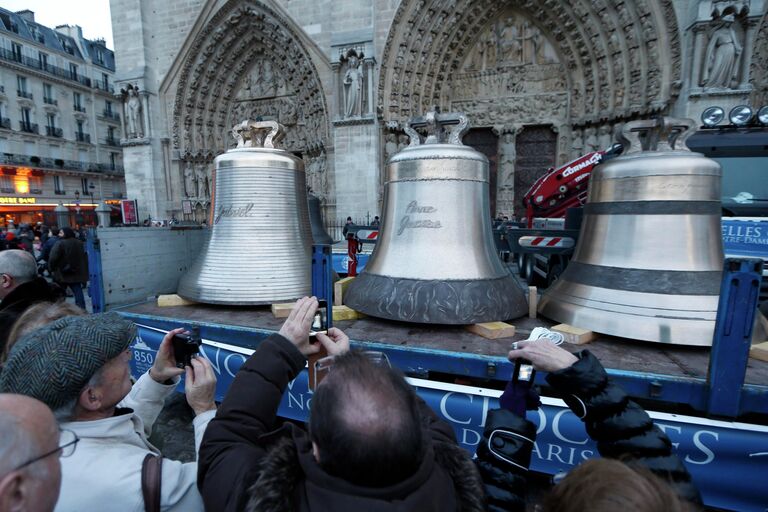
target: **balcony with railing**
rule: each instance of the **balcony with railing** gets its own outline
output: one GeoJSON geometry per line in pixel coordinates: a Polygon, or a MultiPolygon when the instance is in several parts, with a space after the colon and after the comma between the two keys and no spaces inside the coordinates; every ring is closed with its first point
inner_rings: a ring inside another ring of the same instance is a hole
{"type": "Polygon", "coordinates": [[[75,104],[74,106],[74,110],[77,112],[85,113],[86,112],[86,108],[81,105],[75,104]]]}
{"type": "Polygon", "coordinates": [[[117,138],[113,137],[106,137],[102,144],[115,147],[119,147],[119,141],[117,138]]]}
{"type": "Polygon", "coordinates": [[[34,123],[29,123],[24,121],[20,121],[20,130],[24,132],[29,133],[37,134],[39,133],[38,124],[34,123]]]}
{"type": "Polygon", "coordinates": [[[48,97],[44,97],[44,103],[51,105],[58,105],[58,101],[55,99],[48,97]]]}
{"type": "Polygon", "coordinates": [[[0,165],[16,165],[41,169],[78,171],[103,173],[107,174],[120,175],[124,174],[124,169],[122,165],[106,163],[102,164],[101,163],[83,162],[68,160],[43,157],[30,156],[8,153],[0,153],[0,165]]]}
{"type": "Polygon", "coordinates": [[[108,121],[119,123],[120,121],[120,116],[118,113],[111,110],[106,110],[105,108],[99,116],[101,118],[108,121]]]}
{"type": "Polygon", "coordinates": [[[63,132],[62,128],[54,127],[50,126],[46,126],[46,134],[47,136],[60,138],[63,137],[63,132]]]}
{"type": "Polygon", "coordinates": [[[90,143],[90,134],[86,133],[78,132],[76,132],[76,140],[79,142],[86,143],[90,143]]]}
{"type": "Polygon", "coordinates": [[[22,98],[26,98],[32,100],[33,98],[33,94],[29,92],[22,90],[18,89],[20,90],[17,90],[17,96],[22,98]]]}
{"type": "Polygon", "coordinates": [[[106,92],[114,95],[115,90],[113,84],[104,83],[103,80],[97,79],[92,79],[92,87],[97,90],[106,92]]]}
{"type": "Polygon", "coordinates": [[[5,89],[4,85],[0,85],[0,93],[5,93],[5,89]]]}
{"type": "Polygon", "coordinates": [[[10,118],[0,118],[0,128],[10,130],[11,128],[11,122],[10,118]]]}
{"type": "Polygon", "coordinates": [[[87,87],[91,87],[92,82],[90,78],[78,74],[66,69],[55,66],[37,59],[15,53],[5,48],[0,48],[0,59],[19,64],[31,69],[41,71],[60,78],[76,82],[87,87]]]}

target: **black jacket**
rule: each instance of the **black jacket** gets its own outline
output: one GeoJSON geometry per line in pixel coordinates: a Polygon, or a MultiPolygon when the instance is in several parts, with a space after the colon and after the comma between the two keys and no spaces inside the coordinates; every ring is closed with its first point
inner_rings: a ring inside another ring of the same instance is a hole
{"type": "MultiPolygon", "coordinates": [[[[587,433],[596,442],[600,456],[608,458],[620,458],[628,464],[644,467],[672,484],[682,498],[694,503],[701,503],[700,495],[683,463],[673,450],[670,440],[653,422],[649,416],[639,405],[632,401],[620,387],[610,381],[599,360],[585,349],[577,355],[580,359],[569,368],[548,374],[547,381],[563,398],[572,411],[584,421],[587,433]]],[[[525,475],[530,462],[536,430],[532,423],[506,410],[490,410],[483,437],[477,451],[479,469],[485,485],[491,510],[525,510],[525,475]],[[493,450],[488,449],[493,435],[493,450]]]]}
{"type": "Polygon", "coordinates": [[[239,371],[215,417],[208,426],[199,452],[198,465],[198,484],[207,510],[226,511],[257,510],[261,512],[292,510],[309,511],[363,511],[375,512],[416,510],[423,511],[482,510],[482,486],[469,455],[457,445],[451,427],[438,419],[423,403],[424,427],[429,434],[425,457],[418,471],[406,480],[390,487],[378,488],[360,487],[328,474],[316,463],[312,454],[311,441],[306,431],[292,424],[278,425],[276,414],[282,396],[288,384],[304,367],[306,360],[290,342],[281,336],[273,335],[264,341],[239,371]]]}
{"type": "Polygon", "coordinates": [[[52,247],[48,262],[48,267],[55,280],[60,283],[86,283],[89,279],[88,259],[83,242],[74,238],[63,238],[52,247]]]}
{"type": "Polygon", "coordinates": [[[44,279],[39,277],[20,285],[7,295],[0,303],[0,353],[4,349],[7,338],[17,318],[29,307],[38,302],[54,302],[58,300],[62,297],[60,290],[55,289],[44,279]]]}

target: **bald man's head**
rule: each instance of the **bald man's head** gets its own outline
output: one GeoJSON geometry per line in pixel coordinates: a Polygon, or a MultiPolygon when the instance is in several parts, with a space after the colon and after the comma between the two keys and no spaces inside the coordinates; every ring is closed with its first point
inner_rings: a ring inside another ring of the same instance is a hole
{"type": "Polygon", "coordinates": [[[15,249],[0,251],[0,299],[2,299],[23,283],[33,280],[37,275],[37,265],[34,257],[27,251],[15,249]]]}
{"type": "Polygon", "coordinates": [[[49,408],[40,401],[23,395],[9,394],[0,394],[0,437],[3,441],[0,445],[0,511],[11,510],[34,510],[49,511],[53,509],[58,498],[61,479],[61,472],[58,452],[59,434],[58,426],[49,408]],[[30,464],[26,463],[50,452],[50,455],[30,464]]]}
{"type": "Polygon", "coordinates": [[[423,457],[423,436],[417,398],[413,390],[400,373],[390,368],[375,365],[363,354],[352,351],[344,355],[337,357],[329,374],[315,392],[310,413],[310,433],[318,451],[319,463],[327,472],[355,484],[370,487],[382,487],[399,482],[415,473],[423,457]]]}

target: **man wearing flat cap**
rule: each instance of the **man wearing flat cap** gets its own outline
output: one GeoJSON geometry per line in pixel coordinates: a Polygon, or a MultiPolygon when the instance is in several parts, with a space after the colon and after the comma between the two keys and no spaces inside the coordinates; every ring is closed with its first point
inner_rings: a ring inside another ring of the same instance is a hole
{"type": "MultiPolygon", "coordinates": [[[[196,414],[193,423],[197,450],[208,423],[215,414],[214,394],[216,379],[209,362],[202,358],[195,358],[185,370],[176,369],[171,339],[184,329],[171,330],[163,339],[151,369],[132,386],[130,378],[131,342],[136,336],[135,325],[115,313],[93,315],[62,318],[26,335],[13,348],[0,376],[0,392],[24,394],[40,400],[52,409],[62,428],[73,431],[80,440],[73,456],[62,460],[62,486],[56,511],[145,511],[144,491],[156,485],[157,479],[142,479],[142,468],[146,455],[160,455],[159,450],[149,443],[148,437],[167,396],[173,392],[182,373],[186,372],[185,391],[188,402],[196,414]]],[[[193,511],[204,509],[196,486],[197,464],[161,459],[160,506],[161,510],[193,511]]]]}

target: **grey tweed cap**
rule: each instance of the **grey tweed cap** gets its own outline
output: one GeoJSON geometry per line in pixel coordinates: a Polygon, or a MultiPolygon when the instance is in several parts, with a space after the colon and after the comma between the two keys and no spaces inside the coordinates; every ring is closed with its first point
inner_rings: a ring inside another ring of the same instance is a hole
{"type": "Polygon", "coordinates": [[[84,316],[74,316],[64,317],[26,335],[14,345],[0,375],[0,392],[23,394],[40,400],[55,411],[77,397],[93,375],[110,360],[116,357],[127,348],[137,334],[134,324],[116,313],[103,313],[84,316]]]}

